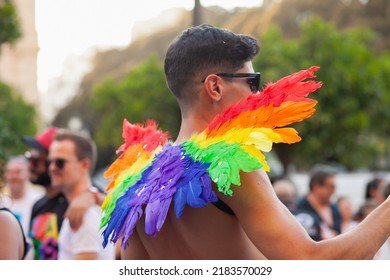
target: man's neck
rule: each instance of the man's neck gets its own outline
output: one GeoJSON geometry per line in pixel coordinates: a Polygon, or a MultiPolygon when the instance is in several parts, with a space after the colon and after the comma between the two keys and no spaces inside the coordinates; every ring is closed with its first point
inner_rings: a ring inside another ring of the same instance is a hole
{"type": "Polygon", "coordinates": [[[17,191],[12,191],[10,192],[12,200],[13,199],[20,199],[24,197],[26,193],[26,189],[23,187],[21,190],[17,191]]]}
{"type": "Polygon", "coordinates": [[[184,141],[190,138],[193,134],[198,133],[202,131],[206,128],[209,123],[206,119],[202,118],[201,114],[195,115],[197,114],[193,114],[186,117],[182,117],[182,120],[179,133],[175,142],[177,144],[179,144],[184,141]]]}
{"type": "Polygon", "coordinates": [[[46,187],[46,195],[49,199],[54,197],[60,193],[61,193],[61,189],[59,187],[49,186],[50,187],[46,187]]]}
{"type": "Polygon", "coordinates": [[[88,191],[89,189],[92,185],[92,183],[89,177],[88,177],[76,183],[71,189],[67,190],[69,191],[64,190],[64,192],[66,199],[70,202],[77,197],[82,194],[88,191]]]}
{"type": "Polygon", "coordinates": [[[325,208],[329,207],[329,203],[322,200],[318,198],[315,194],[311,193],[309,193],[307,197],[307,198],[313,207],[314,208],[319,210],[325,208]]]}

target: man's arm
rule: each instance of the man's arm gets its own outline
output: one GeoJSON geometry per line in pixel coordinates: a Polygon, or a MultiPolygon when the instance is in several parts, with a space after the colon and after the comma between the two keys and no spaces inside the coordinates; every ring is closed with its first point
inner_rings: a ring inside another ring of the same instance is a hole
{"type": "Polygon", "coordinates": [[[258,171],[249,173],[241,173],[241,186],[233,188],[233,196],[225,199],[226,203],[232,208],[250,239],[265,256],[270,259],[371,259],[390,235],[390,202],[389,198],[380,206],[364,221],[353,230],[349,232],[328,240],[317,242],[313,241],[301,225],[284,205],[279,201],[265,172],[258,171]]]}
{"type": "Polygon", "coordinates": [[[91,187],[88,192],[83,193],[71,201],[65,214],[65,217],[69,219],[70,225],[72,230],[76,231],[82,225],[84,215],[86,211],[90,207],[95,204],[100,206],[103,202],[105,198],[105,194],[100,192],[95,188],[91,187]]]}

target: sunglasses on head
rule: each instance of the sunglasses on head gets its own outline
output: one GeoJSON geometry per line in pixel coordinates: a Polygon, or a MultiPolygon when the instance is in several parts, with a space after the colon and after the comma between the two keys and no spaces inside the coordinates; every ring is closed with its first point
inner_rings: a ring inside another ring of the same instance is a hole
{"type": "Polygon", "coordinates": [[[233,78],[247,78],[246,81],[252,93],[256,93],[259,91],[260,83],[260,79],[261,75],[258,71],[257,73],[220,73],[214,74],[220,77],[233,78]]]}
{"type": "Polygon", "coordinates": [[[51,159],[46,162],[48,162],[48,166],[50,166],[53,162],[56,167],[56,168],[61,169],[63,169],[67,160],[59,158],[55,159],[51,159]]]}

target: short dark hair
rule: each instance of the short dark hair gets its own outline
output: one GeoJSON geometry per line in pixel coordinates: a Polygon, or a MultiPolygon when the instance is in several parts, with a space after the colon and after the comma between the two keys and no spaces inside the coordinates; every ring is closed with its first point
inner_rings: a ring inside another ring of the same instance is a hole
{"type": "Polygon", "coordinates": [[[56,134],[54,140],[56,141],[60,141],[67,140],[72,141],[75,145],[75,150],[76,156],[78,160],[89,159],[91,163],[91,172],[93,171],[96,161],[97,152],[96,151],[96,146],[94,142],[91,138],[86,135],[83,134],[64,130],[56,134]]]}
{"type": "Polygon", "coordinates": [[[368,182],[367,182],[365,190],[365,199],[373,198],[372,197],[372,191],[374,190],[378,190],[380,185],[382,184],[383,180],[380,178],[375,177],[368,182]]]}
{"type": "Polygon", "coordinates": [[[335,172],[332,172],[334,171],[323,169],[325,170],[316,170],[313,172],[311,174],[309,182],[309,189],[312,190],[314,185],[318,184],[320,185],[324,185],[327,178],[329,177],[333,177],[335,176],[335,172]]]}
{"type": "Polygon", "coordinates": [[[240,34],[236,34],[226,29],[219,28],[206,24],[189,28],[183,31],[171,44],[168,49],[166,54],[164,67],[167,85],[176,98],[185,102],[190,100],[192,90],[197,83],[201,84],[202,79],[208,75],[213,73],[224,72],[233,72],[243,67],[245,63],[252,60],[255,55],[259,52],[260,47],[258,41],[254,38],[250,36],[240,34]]]}

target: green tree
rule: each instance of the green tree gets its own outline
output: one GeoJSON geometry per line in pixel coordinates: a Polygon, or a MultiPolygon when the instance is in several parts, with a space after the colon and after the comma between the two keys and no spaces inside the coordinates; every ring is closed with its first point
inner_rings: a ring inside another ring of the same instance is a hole
{"type": "Polygon", "coordinates": [[[5,43],[13,43],[22,36],[21,32],[19,20],[17,14],[16,9],[11,0],[0,0],[0,46],[5,43]]]}
{"type": "Polygon", "coordinates": [[[301,143],[293,145],[276,145],[275,149],[286,167],[291,162],[302,168],[307,168],[316,163],[324,163],[335,162],[343,164],[349,169],[378,167],[379,159],[387,155],[389,131],[388,126],[390,99],[389,95],[390,87],[388,80],[390,76],[390,58],[388,53],[379,53],[374,49],[375,38],[374,33],[364,28],[355,28],[342,31],[338,31],[334,25],[318,19],[313,19],[301,25],[301,35],[296,39],[284,40],[279,30],[275,27],[265,34],[262,41],[264,46],[261,53],[254,62],[255,68],[260,70],[265,78],[263,82],[270,80],[275,81],[281,77],[312,65],[317,65],[321,67],[317,74],[319,80],[323,81],[323,87],[311,97],[319,101],[316,114],[306,121],[295,125],[303,139],[301,143]]]}
{"type": "Polygon", "coordinates": [[[143,123],[148,119],[152,119],[156,120],[163,131],[169,131],[172,136],[177,135],[180,119],[180,111],[173,96],[169,91],[165,83],[163,67],[156,57],[151,57],[147,62],[132,70],[122,79],[118,81],[107,79],[103,82],[94,88],[91,103],[92,108],[97,114],[101,116],[98,120],[99,124],[95,133],[95,137],[97,144],[103,147],[111,146],[118,147],[123,143],[122,134],[122,127],[123,119],[127,118],[130,123],[143,123]]]}
{"type": "Polygon", "coordinates": [[[35,121],[36,113],[35,108],[23,101],[21,97],[13,91],[11,87],[5,84],[0,82],[0,170],[3,165],[4,161],[11,155],[23,153],[26,149],[25,144],[20,139],[22,135],[33,135],[37,129],[35,121]]]}
{"type": "MultiPolygon", "coordinates": [[[[0,81],[0,182],[3,174],[2,169],[5,161],[10,155],[22,153],[26,148],[24,144],[20,141],[20,137],[25,134],[32,134],[36,131],[35,120],[36,113],[34,107],[33,107],[22,100],[19,96],[11,87],[0,81]]],[[[11,0],[0,0],[0,51],[2,45],[6,43],[13,43],[22,36],[19,21],[17,14],[16,9],[11,0]]]]}

